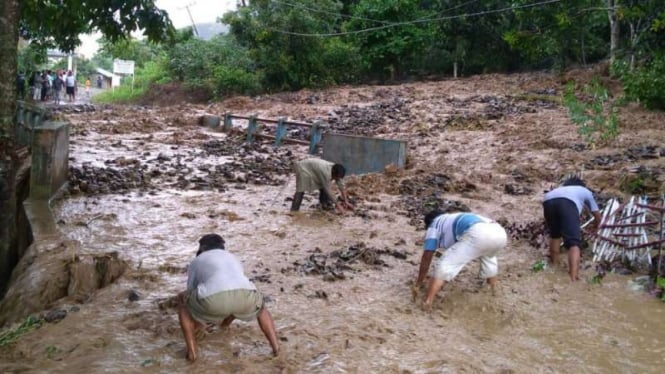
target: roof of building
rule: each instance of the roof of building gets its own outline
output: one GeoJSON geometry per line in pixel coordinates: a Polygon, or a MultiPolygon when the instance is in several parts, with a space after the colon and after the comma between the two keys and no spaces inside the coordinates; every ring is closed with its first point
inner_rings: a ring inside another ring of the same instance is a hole
{"type": "Polygon", "coordinates": [[[118,76],[107,70],[100,68],[95,68],[96,72],[108,78],[112,78],[114,76],[118,76]]]}

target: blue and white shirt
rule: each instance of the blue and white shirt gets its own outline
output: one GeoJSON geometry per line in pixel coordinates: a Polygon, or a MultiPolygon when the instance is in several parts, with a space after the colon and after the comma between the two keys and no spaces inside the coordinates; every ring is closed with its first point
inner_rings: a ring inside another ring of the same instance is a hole
{"type": "Polygon", "coordinates": [[[473,225],[480,222],[493,222],[490,219],[473,213],[454,213],[450,214],[443,214],[436,217],[427,230],[424,245],[424,251],[434,251],[439,248],[448,248],[455,244],[464,233],[473,225]]]}

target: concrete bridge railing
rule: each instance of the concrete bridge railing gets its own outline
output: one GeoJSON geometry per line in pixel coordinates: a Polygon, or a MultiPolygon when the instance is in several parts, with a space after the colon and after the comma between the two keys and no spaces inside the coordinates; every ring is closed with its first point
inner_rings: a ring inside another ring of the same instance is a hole
{"type": "Polygon", "coordinates": [[[32,137],[34,128],[42,125],[43,123],[51,118],[51,114],[46,110],[37,104],[24,101],[17,101],[16,121],[17,125],[17,138],[18,142],[21,146],[30,148],[32,145],[32,137]]]}

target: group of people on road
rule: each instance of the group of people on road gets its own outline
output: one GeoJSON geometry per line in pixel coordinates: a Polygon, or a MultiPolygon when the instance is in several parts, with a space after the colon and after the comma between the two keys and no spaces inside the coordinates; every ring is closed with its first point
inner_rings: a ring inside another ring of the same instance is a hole
{"type": "MultiPolygon", "coordinates": [[[[210,234],[200,238],[197,256],[189,267],[187,290],[179,295],[178,313],[187,347],[187,359],[196,360],[195,333],[210,323],[220,323],[225,328],[235,319],[250,320],[256,318],[275,355],[280,352],[272,317],[265,307],[262,295],[246,277],[237,258],[225,251],[224,241],[219,235],[210,234]]],[[[477,258],[480,262],[480,276],[484,278],[494,294],[497,288],[499,268],[497,256],[506,246],[508,239],[505,229],[497,222],[480,214],[469,212],[446,212],[436,209],[425,214],[424,220],[426,232],[421,260],[417,277],[412,287],[413,300],[417,301],[420,290],[423,286],[437,250],[444,249],[435,266],[422,303],[423,310],[429,311],[437,294],[447,282],[453,280],[466,265],[477,258]]],[[[599,209],[592,192],[580,178],[573,177],[564,181],[562,185],[546,193],[543,200],[543,213],[550,235],[549,256],[552,264],[559,265],[561,244],[568,249],[568,270],[571,281],[579,280],[580,247],[582,243],[582,229],[580,217],[585,207],[594,215],[592,230],[598,230],[601,218],[599,209]]],[[[344,166],[320,159],[310,158],[295,163],[296,189],[290,211],[299,211],[305,192],[319,191],[319,202],[322,209],[333,209],[340,213],[354,209],[342,182],[346,172],[344,166]],[[333,181],[340,191],[340,198],[336,199],[330,189],[333,181]]]]}
{"type": "MultiPolygon", "coordinates": [[[[20,100],[26,98],[26,82],[29,89],[29,96],[32,100],[45,102],[51,100],[57,105],[61,103],[62,99],[62,91],[64,90],[69,102],[76,102],[77,84],[75,75],[72,70],[67,71],[63,70],[54,71],[50,70],[38,71],[32,73],[27,80],[23,72],[17,74],[16,82],[17,94],[20,100]]],[[[89,96],[91,83],[88,78],[85,83],[86,94],[89,96]]]]}

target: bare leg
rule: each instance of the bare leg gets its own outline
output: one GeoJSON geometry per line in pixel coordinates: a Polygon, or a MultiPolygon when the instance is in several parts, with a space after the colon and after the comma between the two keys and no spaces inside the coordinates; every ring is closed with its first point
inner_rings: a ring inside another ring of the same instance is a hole
{"type": "Polygon", "coordinates": [[[550,241],[550,260],[552,265],[558,266],[560,263],[560,250],[562,238],[551,238],[550,241]]]}
{"type": "Polygon", "coordinates": [[[579,280],[578,271],[579,271],[580,255],[580,248],[577,246],[570,246],[568,254],[569,269],[569,273],[571,281],[575,281],[579,280]]]}
{"type": "Polygon", "coordinates": [[[187,309],[184,302],[184,293],[180,293],[178,296],[178,305],[177,309],[180,323],[187,347],[187,359],[193,362],[196,360],[196,348],[194,335],[195,331],[201,328],[201,324],[194,320],[190,313],[187,309]]]}
{"type": "Polygon", "coordinates": [[[443,279],[432,278],[430,282],[426,297],[423,303],[423,309],[427,311],[431,311],[433,301],[436,295],[442,288],[445,283],[443,279]]]}
{"type": "Polygon", "coordinates": [[[487,278],[487,282],[489,285],[491,289],[492,295],[496,295],[496,294],[498,290],[498,279],[496,276],[494,277],[487,278]]]}
{"type": "Polygon", "coordinates": [[[272,348],[274,357],[278,355],[280,349],[278,343],[273,318],[267,309],[264,306],[257,316],[257,320],[260,327],[262,331],[268,340],[272,348]]]}

